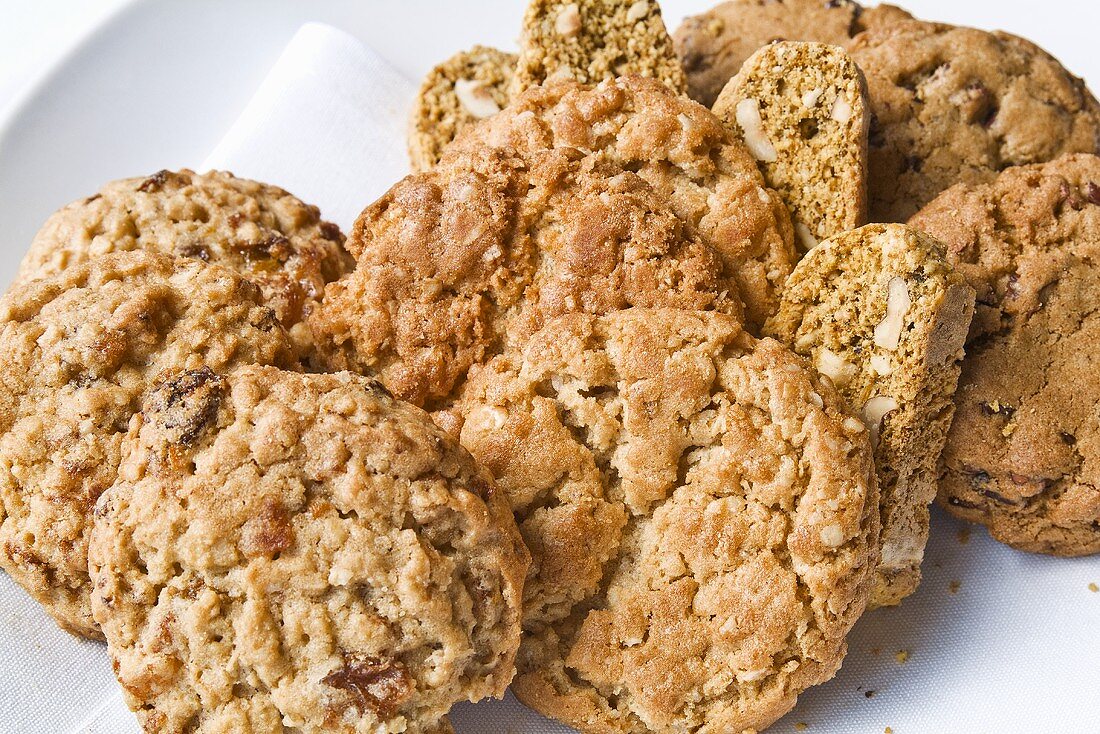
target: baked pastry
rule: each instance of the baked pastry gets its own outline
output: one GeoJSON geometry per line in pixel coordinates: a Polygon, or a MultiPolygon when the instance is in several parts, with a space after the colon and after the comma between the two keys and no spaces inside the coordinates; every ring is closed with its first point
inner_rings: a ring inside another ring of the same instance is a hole
{"type": "Polygon", "coordinates": [[[870,118],[863,75],[841,47],[808,42],[777,42],[763,47],[746,61],[737,75],[726,86],[711,109],[722,121],[740,134],[758,163],[768,186],[776,191],[791,210],[796,238],[804,251],[813,248],[818,242],[866,223],[867,143],[870,118]]]}
{"type": "Polygon", "coordinates": [[[475,46],[468,51],[460,52],[432,69],[422,83],[413,107],[408,142],[410,159],[413,171],[418,172],[430,169],[438,162],[443,150],[463,128],[498,112],[509,103],[511,85],[517,60],[517,56],[489,47],[475,46]]]}
{"type": "Polygon", "coordinates": [[[531,0],[524,15],[520,39],[520,52],[513,85],[514,94],[545,83],[569,80],[591,84],[626,75],[636,75],[657,79],[679,93],[685,91],[685,77],[662,18],[657,0],[576,0],[570,3],[559,0],[531,0]]]}
{"type": "Polygon", "coordinates": [[[204,367],[167,376],[153,389],[128,433],[118,479],[98,503],[90,553],[94,607],[127,700],[147,732],[449,732],[444,716],[455,701],[502,695],[515,667],[522,582],[529,561],[504,498],[464,450],[440,431],[422,411],[392,399],[376,381],[349,375],[306,375],[251,365],[222,375],[204,367]]]}
{"type": "Polygon", "coordinates": [[[972,184],[988,181],[1007,166],[1046,162],[1066,153],[1100,151],[1100,106],[1081,80],[1068,72],[1051,56],[1028,40],[1000,32],[989,32],[940,24],[914,21],[868,30],[852,42],[848,51],[866,76],[873,115],[870,139],[870,170],[869,189],[871,221],[905,221],[941,192],[957,182],[972,184]]]}
{"type": "Polygon", "coordinates": [[[974,308],[974,291],[947,262],[943,244],[902,224],[865,226],[822,243],[802,260],[789,278],[779,312],[767,324],[764,331],[811,359],[820,372],[828,376],[852,409],[860,412],[871,433],[881,498],[882,549],[871,606],[893,605],[916,590],[921,578],[920,567],[929,530],[929,505],[936,496],[937,464],[951,423],[963,349],[974,308]]]}
{"type": "Polygon", "coordinates": [[[740,295],[750,322],[760,324],[778,305],[780,287],[794,262],[790,217],[774,192],[767,190],[751,156],[710,112],[652,80],[628,76],[592,87],[563,84],[529,90],[503,112],[460,134],[433,171],[405,178],[359,216],[347,244],[359,261],[353,274],[329,286],[323,303],[310,320],[318,340],[333,345],[329,367],[375,374],[396,396],[437,412],[453,404],[469,370],[525,339],[553,317],[570,312],[602,313],[632,306],[662,306],[741,313],[740,295]]]}
{"type": "Polygon", "coordinates": [[[1100,386],[1095,352],[1100,339],[1100,270],[1100,157],[1074,154],[1044,165],[1008,168],[988,185],[957,185],[941,195],[911,220],[911,225],[925,230],[947,243],[949,259],[976,289],[978,304],[956,400],[956,415],[943,456],[940,501],[956,516],[986,525],[995,539],[1023,550],[1069,556],[1100,552],[1100,386]]]}
{"type": "Polygon", "coordinates": [[[17,282],[53,274],[105,253],[139,249],[201,260],[234,269],[259,285],[264,299],[304,352],[309,352],[308,329],[303,322],[323,293],[324,286],[350,270],[354,262],[343,248],[344,236],[336,225],[321,220],[317,207],[306,204],[280,188],[213,170],[202,175],[186,169],[177,172],[161,171],[149,177],[118,180],[105,185],[98,193],[70,204],[53,214],[38,232],[20,266],[17,282]]]}
{"type": "Polygon", "coordinates": [[[707,106],[711,106],[729,80],[738,73],[745,61],[760,48],[774,41],[809,41],[845,46],[860,32],[869,27],[889,26],[913,18],[905,10],[883,3],[866,9],[851,0],[727,0],[700,14],[686,18],[673,35],[675,47],[686,73],[689,96],[707,106]]]}
{"type": "Polygon", "coordinates": [[[293,346],[270,309],[263,306],[259,289],[232,271],[193,260],[136,251],[102,255],[65,268],[62,272],[15,286],[0,302],[0,374],[0,565],[70,633],[102,638],[90,614],[86,543],[96,498],[114,481],[122,438],[145,393],[164,370],[230,367],[250,362],[294,366],[293,346]]]}
{"type": "Polygon", "coordinates": [[[492,473],[512,504],[533,559],[524,594],[524,635],[512,689],[522,702],[583,732],[722,731],[762,730],[792,707],[799,692],[834,675],[845,652],[845,635],[864,609],[878,555],[878,498],[867,431],[810,365],[771,339],[754,340],[731,317],[713,312],[631,309],[600,317],[573,313],[550,323],[520,350],[496,358],[471,381],[463,400],[462,444],[492,473]]]}

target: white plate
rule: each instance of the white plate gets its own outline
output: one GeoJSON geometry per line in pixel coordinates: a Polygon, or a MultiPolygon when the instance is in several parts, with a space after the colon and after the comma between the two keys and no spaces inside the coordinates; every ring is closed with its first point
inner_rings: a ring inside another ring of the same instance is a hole
{"type": "MultiPolygon", "coordinates": [[[[200,163],[228,128],[291,36],[307,20],[321,20],[353,32],[414,79],[453,51],[478,42],[512,48],[522,10],[522,2],[302,0],[147,0],[124,7],[74,50],[24,98],[0,131],[0,284],[9,281],[32,235],[50,211],[114,178],[200,163]]],[[[993,542],[978,528],[965,546],[957,540],[961,525],[937,511],[921,590],[899,609],[869,613],[851,634],[849,659],[836,679],[803,695],[796,710],[772,730],[789,733],[802,721],[814,732],[928,732],[1100,731],[1100,595],[1087,591],[1088,582],[1100,582],[1100,558],[1062,560],[1017,553],[993,542]],[[911,652],[904,665],[893,658],[899,649],[911,652]]],[[[906,4],[919,16],[989,28],[1000,27],[1035,39],[1078,73],[1100,85],[1100,64],[1093,35],[1100,24],[1100,5],[1076,0],[1050,0],[1038,8],[1031,2],[961,2],[957,0],[913,0],[906,4]]],[[[36,697],[36,680],[18,680],[0,694],[3,705],[49,721],[62,732],[86,718],[97,691],[111,684],[99,645],[69,641],[85,651],[86,666],[57,672],[72,684],[67,701],[36,697]]],[[[460,707],[454,718],[460,732],[531,732],[535,729],[509,719],[500,706],[460,707]]],[[[670,0],[664,4],[669,25],[709,5],[709,0],[670,0]]],[[[0,621],[11,637],[43,621],[11,616],[0,601],[0,621]]],[[[50,654],[32,647],[14,645],[0,656],[50,654]]],[[[16,593],[10,580],[0,575],[0,599],[16,593]]]]}

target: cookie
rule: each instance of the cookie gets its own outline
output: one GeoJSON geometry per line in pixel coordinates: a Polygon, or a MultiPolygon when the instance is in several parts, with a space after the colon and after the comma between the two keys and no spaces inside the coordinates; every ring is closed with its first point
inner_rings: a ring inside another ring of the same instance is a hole
{"type": "Polygon", "coordinates": [[[502,695],[515,667],[522,583],[529,562],[505,499],[459,445],[440,431],[422,411],[393,399],[376,381],[349,375],[306,375],[250,365],[221,375],[205,367],[168,376],[150,394],[127,435],[119,478],[98,503],[89,557],[94,584],[93,605],[127,701],[147,732],[437,732],[453,702],[502,695]]]}
{"type": "Polygon", "coordinates": [[[956,400],[956,414],[943,455],[939,499],[957,517],[987,525],[994,538],[1022,550],[1068,556],[1100,553],[1100,385],[1097,380],[1096,344],[1100,342],[1100,270],[1100,157],[1075,154],[1047,164],[1005,169],[991,184],[954,186],[922,210],[910,223],[945,241],[951,262],[976,290],[978,304],[956,400]]]}
{"type": "Polygon", "coordinates": [[[124,433],[143,396],[163,371],[209,366],[217,370],[251,362],[293,366],[293,347],[271,309],[263,306],[259,289],[232,271],[193,260],[136,251],[96,256],[53,275],[15,286],[0,302],[0,441],[0,565],[70,633],[102,638],[90,614],[86,543],[96,498],[114,481],[124,433]]]}
{"type": "Polygon", "coordinates": [[[626,75],[638,75],[659,80],[678,92],[685,91],[685,77],[664,23],[657,0],[577,0],[573,2],[558,0],[532,0],[525,11],[520,40],[520,51],[512,89],[517,94],[534,86],[566,80],[592,84],[626,75]]]}
{"type": "Polygon", "coordinates": [[[36,236],[20,267],[17,283],[56,273],[103,253],[142,250],[197,259],[231,268],[258,284],[266,302],[305,352],[309,347],[305,319],[323,293],[324,286],[349,271],[354,263],[343,248],[344,236],[336,225],[321,220],[317,207],[306,204],[280,188],[215,171],[199,174],[185,169],[177,172],[161,171],[149,177],[125,179],[109,183],[96,194],[68,205],[51,216],[36,236]]]}
{"type": "Polygon", "coordinates": [[[310,323],[320,341],[334,345],[328,367],[375,374],[396,396],[436,412],[452,404],[471,368],[524,341],[552,317],[571,312],[601,313],[633,306],[661,306],[740,313],[742,298],[749,323],[759,324],[778,306],[779,290],[795,259],[789,215],[774,193],[767,190],[751,156],[710,112],[652,80],[630,76],[591,87],[564,84],[530,90],[499,114],[460,135],[433,171],[405,178],[359,216],[347,243],[359,261],[352,275],[331,285],[310,323]]]}
{"type": "Polygon", "coordinates": [[[515,55],[484,46],[475,46],[468,51],[460,52],[431,70],[422,83],[413,108],[408,143],[412,170],[418,172],[428,170],[438,163],[443,150],[463,128],[495,114],[508,104],[511,86],[517,59],[515,55]]]}
{"type": "Polygon", "coordinates": [[[841,47],[808,42],[779,42],[765,46],[746,61],[739,73],[726,85],[712,109],[732,130],[738,131],[760,166],[767,185],[778,192],[791,211],[797,240],[804,251],[813,248],[818,242],[866,223],[867,147],[869,120],[864,76],[841,47]]]}
{"type": "Polygon", "coordinates": [[[871,221],[903,222],[945,189],[960,181],[969,185],[988,181],[1007,166],[1046,162],[1066,153],[1100,151],[1100,106],[1081,80],[1069,73],[1054,58],[1029,41],[1007,34],[916,21],[865,31],[850,45],[849,52],[867,78],[873,118],[870,139],[870,169],[869,192],[871,221]]]}
{"type": "Polygon", "coordinates": [[[779,312],[767,324],[764,331],[811,359],[820,372],[828,376],[852,409],[860,412],[871,433],[881,499],[882,549],[871,606],[893,605],[916,590],[920,580],[920,567],[929,530],[929,505],[936,496],[937,464],[951,423],[963,349],[974,308],[974,291],[948,263],[942,243],[902,225],[870,225],[824,242],[804,257],[790,277],[779,312]]]}
{"type": "Polygon", "coordinates": [[[730,79],[739,72],[744,62],[761,47],[778,40],[810,41],[846,47],[858,33],[870,27],[889,26],[912,18],[905,10],[887,4],[864,8],[850,0],[728,0],[701,14],[686,18],[673,35],[676,50],[686,73],[689,96],[707,106],[711,106],[730,79]]]}
{"type": "Polygon", "coordinates": [[[524,594],[524,634],[512,691],[526,704],[583,732],[736,731],[764,728],[792,707],[799,692],[834,675],[845,652],[845,635],[864,609],[877,556],[878,500],[867,430],[809,364],[771,339],[756,341],[729,315],[666,309],[631,309],[599,317],[573,313],[551,322],[521,350],[496,358],[472,380],[461,404],[466,417],[460,438],[508,496],[533,559],[524,594]]]}

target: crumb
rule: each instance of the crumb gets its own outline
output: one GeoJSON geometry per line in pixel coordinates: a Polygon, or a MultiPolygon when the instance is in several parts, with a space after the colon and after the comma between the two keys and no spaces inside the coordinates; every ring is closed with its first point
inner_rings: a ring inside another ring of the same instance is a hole
{"type": "Polygon", "coordinates": [[[894,656],[898,663],[902,664],[906,663],[909,658],[910,654],[909,650],[899,650],[894,656]]]}
{"type": "Polygon", "coordinates": [[[949,585],[949,590],[951,594],[956,594],[961,586],[961,582],[958,580],[952,580],[949,585]]]}
{"type": "Polygon", "coordinates": [[[870,689],[865,692],[864,693],[865,698],[869,699],[874,697],[876,691],[872,689],[870,689]]]}
{"type": "Polygon", "coordinates": [[[805,722],[799,722],[795,724],[795,729],[798,731],[803,731],[807,730],[808,726],[805,722]]]}
{"type": "Polygon", "coordinates": [[[970,539],[971,530],[969,526],[965,526],[960,528],[957,534],[957,538],[959,543],[964,545],[968,543],[970,539]]]}
{"type": "Polygon", "coordinates": [[[1088,590],[1095,593],[1100,591],[1100,586],[1096,585],[1098,584],[1094,582],[1088,584],[1088,590]]]}
{"type": "Polygon", "coordinates": [[[884,730],[884,734],[893,734],[893,730],[890,726],[886,726],[884,730]]]}
{"type": "Polygon", "coordinates": [[[873,655],[877,655],[880,654],[882,648],[876,647],[873,648],[872,647],[870,651],[873,655]]]}

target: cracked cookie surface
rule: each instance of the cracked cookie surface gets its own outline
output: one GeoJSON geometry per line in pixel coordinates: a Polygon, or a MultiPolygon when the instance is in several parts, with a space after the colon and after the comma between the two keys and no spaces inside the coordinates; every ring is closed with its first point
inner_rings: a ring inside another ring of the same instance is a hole
{"type": "Polygon", "coordinates": [[[795,259],[790,218],[776,194],[766,188],[751,156],[710,112],[652,80],[628,77],[590,87],[568,84],[529,90],[504,111],[459,136],[433,171],[405,178],[359,216],[347,243],[359,261],[352,275],[329,286],[324,301],[311,320],[319,341],[334,344],[332,368],[374,373],[397,396],[436,411],[448,408],[461,390],[469,370],[525,339],[553,317],[570,312],[602,313],[632,306],[664,306],[740,313],[743,298],[748,322],[758,324],[777,307],[779,290],[795,259]]]}
{"type": "Polygon", "coordinates": [[[995,539],[1024,550],[1067,556],[1100,553],[1100,367],[1095,354],[1100,335],[1100,157],[1075,154],[1044,165],[1009,168],[990,184],[953,187],[931,203],[909,222],[946,242],[950,260],[977,291],[977,308],[956,400],[957,409],[943,457],[939,499],[956,516],[987,525],[995,539]]]}
{"type": "Polygon", "coordinates": [[[768,321],[764,331],[811,359],[820,372],[831,379],[852,410],[860,413],[871,432],[881,500],[882,549],[871,606],[894,605],[916,590],[929,529],[929,505],[936,496],[938,462],[950,427],[964,344],[974,308],[974,291],[948,263],[942,243],[902,225],[869,225],[820,244],[806,255],[792,273],[778,314],[768,321]]]}
{"type": "Polygon", "coordinates": [[[877,556],[877,495],[867,431],[809,365],[772,339],[756,341],[726,314],[631,308],[601,317],[577,314],[560,317],[534,336],[523,350],[499,356],[472,380],[463,401],[462,442],[491,473],[511,502],[533,560],[524,593],[524,636],[512,689],[524,703],[585,732],[699,731],[715,733],[765,727],[791,708],[799,692],[834,675],[845,652],[844,636],[864,609],[877,556]]]}
{"type": "Polygon", "coordinates": [[[100,639],[89,605],[87,542],[95,500],[114,481],[124,435],[146,392],[163,371],[208,366],[220,369],[251,363],[294,364],[293,347],[271,309],[263,306],[258,288],[232,271],[191,260],[135,251],[98,256],[54,275],[15,286],[0,302],[0,341],[4,346],[0,371],[0,563],[67,631],[100,639]]]}
{"type": "Polygon", "coordinates": [[[449,732],[445,717],[454,702],[502,694],[512,674],[519,633],[519,600],[528,558],[505,500],[482,470],[420,410],[392,398],[377,382],[348,374],[306,375],[250,365],[221,375],[205,368],[167,376],[150,394],[128,434],[118,480],[98,503],[90,555],[94,606],[128,702],[148,732],[254,733],[291,732],[449,732]]]}
{"type": "Polygon", "coordinates": [[[72,203],[52,215],[36,235],[20,267],[18,282],[55,273],[104,253],[139,250],[197,259],[232,269],[259,285],[264,299],[305,352],[309,350],[308,331],[304,321],[322,295],[325,285],[351,269],[353,261],[343,247],[344,236],[336,225],[321,220],[319,210],[279,188],[218,171],[201,174],[188,170],[159,172],[151,176],[110,182],[94,195],[72,203]]]}
{"type": "Polygon", "coordinates": [[[989,32],[941,24],[912,21],[861,33],[848,50],[866,76],[874,119],[870,128],[870,221],[903,222],[938,194],[956,183],[976,184],[990,180],[1008,166],[1046,162],[1067,153],[1100,151],[1100,106],[1081,80],[1067,71],[1054,58],[1030,41],[1001,32],[989,32]]]}

